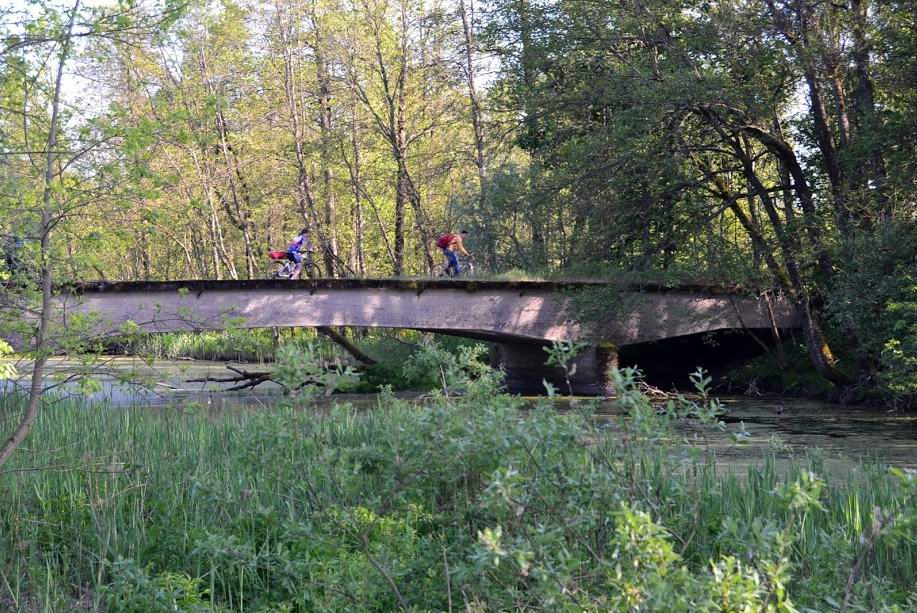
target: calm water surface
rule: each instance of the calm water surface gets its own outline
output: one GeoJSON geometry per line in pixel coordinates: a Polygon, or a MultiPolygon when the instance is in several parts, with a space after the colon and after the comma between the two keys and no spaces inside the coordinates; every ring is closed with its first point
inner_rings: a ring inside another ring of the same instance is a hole
{"type": "MultiPolygon", "coordinates": [[[[728,431],[709,436],[709,442],[723,465],[739,470],[774,453],[783,461],[813,453],[823,455],[827,464],[841,469],[853,460],[872,459],[901,466],[917,467],[917,414],[895,412],[883,407],[848,407],[802,399],[765,397],[720,397],[728,411],[724,419],[728,431]],[[750,436],[737,442],[734,432],[746,431],[750,436]]],[[[189,383],[189,379],[220,378],[234,376],[223,362],[189,361],[155,361],[149,364],[137,359],[119,357],[106,360],[95,377],[102,385],[89,399],[119,407],[141,405],[159,407],[191,402],[209,405],[216,409],[227,410],[241,406],[265,406],[281,397],[281,390],[276,384],[263,384],[254,390],[235,392],[224,391],[231,383],[189,383]],[[145,380],[145,385],[126,384],[121,381],[128,376],[145,380]]],[[[76,385],[63,379],[74,370],[74,363],[52,361],[49,366],[48,382],[57,382],[65,393],[77,393],[76,385]]],[[[324,402],[347,402],[370,409],[376,406],[376,396],[371,394],[339,394],[324,402]]],[[[0,381],[0,390],[27,386],[28,380],[0,381]]],[[[258,364],[232,364],[245,371],[263,371],[270,367],[258,364]]],[[[613,408],[609,405],[600,418],[614,420],[613,408]]],[[[419,394],[404,394],[406,398],[421,399],[419,394]]],[[[19,364],[20,372],[27,372],[28,364],[19,364]]],[[[558,403],[561,410],[566,408],[564,403],[558,403]]]]}

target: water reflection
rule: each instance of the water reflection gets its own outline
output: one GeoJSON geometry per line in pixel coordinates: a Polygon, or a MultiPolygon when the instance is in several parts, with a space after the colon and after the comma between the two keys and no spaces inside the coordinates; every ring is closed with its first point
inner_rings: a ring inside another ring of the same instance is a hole
{"type": "MultiPolygon", "coordinates": [[[[710,435],[707,441],[723,465],[738,470],[773,453],[785,460],[818,450],[832,464],[841,469],[853,459],[876,459],[897,465],[917,467],[917,415],[890,411],[879,407],[847,407],[801,399],[725,397],[727,431],[710,435]],[[741,429],[752,436],[738,442],[733,434],[741,429]]],[[[243,407],[265,407],[282,398],[280,386],[269,382],[251,390],[227,392],[217,383],[188,383],[189,379],[231,376],[224,362],[188,361],[156,361],[149,363],[133,358],[113,358],[103,363],[95,378],[100,388],[87,397],[92,401],[117,407],[136,406],[164,407],[191,404],[208,405],[215,412],[243,407]],[[125,379],[139,380],[143,384],[125,383],[125,379]]],[[[79,365],[58,360],[49,364],[48,381],[58,383],[57,393],[80,394],[77,382],[64,380],[79,365]]],[[[360,409],[371,410],[379,405],[375,394],[340,394],[318,403],[348,402],[360,409]]],[[[615,410],[612,402],[598,406],[597,416],[614,428],[615,410]]],[[[0,381],[0,392],[28,386],[24,377],[17,380],[0,381]]],[[[266,366],[258,364],[235,364],[245,370],[263,370],[266,366]]],[[[409,392],[402,397],[423,402],[424,395],[409,392]]],[[[569,410],[568,400],[556,400],[558,410],[569,410]]],[[[28,364],[19,364],[20,372],[27,372],[28,364]]],[[[692,436],[689,428],[680,432],[686,437],[692,436]]],[[[537,399],[531,398],[526,401],[532,405],[537,399]]]]}

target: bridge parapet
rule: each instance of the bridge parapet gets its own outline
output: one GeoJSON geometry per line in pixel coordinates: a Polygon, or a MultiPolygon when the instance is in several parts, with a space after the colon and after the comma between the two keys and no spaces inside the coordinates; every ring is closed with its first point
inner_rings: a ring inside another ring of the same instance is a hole
{"type": "MultiPolygon", "coordinates": [[[[799,317],[794,308],[784,301],[767,301],[736,288],[695,285],[674,286],[619,284],[597,281],[510,281],[407,279],[328,279],[320,280],[184,281],[109,283],[86,283],[63,289],[57,296],[64,317],[93,313],[98,334],[119,334],[126,324],[151,333],[240,327],[254,328],[344,326],[422,329],[502,343],[503,363],[510,374],[524,376],[525,370],[540,383],[543,368],[536,373],[534,360],[543,356],[542,344],[555,340],[577,340],[618,347],[719,330],[745,328],[758,329],[799,327],[799,317]],[[584,317],[577,298],[591,291],[593,298],[588,317],[584,317]]],[[[614,360],[604,352],[587,358],[582,377],[598,377],[614,360]]]]}
{"type": "Polygon", "coordinates": [[[626,285],[597,282],[365,279],[302,280],[298,281],[183,281],[80,284],[61,294],[67,312],[96,312],[115,334],[125,321],[132,321],[145,331],[158,332],[224,328],[230,325],[249,328],[278,327],[349,326],[424,329],[487,338],[491,340],[512,339],[536,341],[567,340],[609,340],[620,346],[726,328],[791,328],[800,324],[794,308],[785,302],[770,303],[734,289],[711,286],[680,286],[626,285]],[[613,292],[606,311],[591,305],[589,322],[577,309],[577,293],[604,289],[613,292]]]}

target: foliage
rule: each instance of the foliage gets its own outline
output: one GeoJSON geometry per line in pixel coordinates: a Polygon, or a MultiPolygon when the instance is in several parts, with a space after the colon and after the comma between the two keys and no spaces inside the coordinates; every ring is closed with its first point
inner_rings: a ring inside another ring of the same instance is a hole
{"type": "MultiPolygon", "coordinates": [[[[564,376],[570,397],[574,395],[570,378],[576,374],[577,366],[574,360],[580,353],[588,348],[588,344],[571,341],[560,341],[554,340],[551,345],[543,348],[547,355],[546,365],[559,367],[564,372],[564,376]]],[[[544,383],[551,396],[551,385],[546,381],[544,383]]]]}
{"type": "Polygon", "coordinates": [[[759,394],[770,394],[812,396],[829,396],[832,390],[831,385],[823,379],[815,372],[803,347],[790,341],[783,347],[783,363],[768,356],[760,356],[731,371],[721,384],[723,388],[736,392],[752,395],[759,394]]]}
{"type": "Polygon", "coordinates": [[[108,610],[140,613],[147,612],[186,611],[190,612],[210,610],[205,601],[207,592],[201,579],[193,579],[185,575],[166,572],[151,577],[145,569],[138,568],[133,560],[118,558],[112,563],[111,574],[111,583],[105,586],[102,591],[105,597],[105,604],[108,610]]]}
{"type": "Polygon", "coordinates": [[[917,398],[917,273],[917,235],[909,223],[894,224],[889,223],[878,232],[860,234],[849,247],[843,272],[838,276],[831,298],[830,310],[833,324],[839,332],[847,330],[856,331],[851,341],[860,345],[859,353],[866,362],[861,369],[867,374],[878,378],[885,388],[900,399],[917,398]]]}
{"type": "Polygon", "coordinates": [[[13,353],[12,347],[0,338],[0,380],[13,379],[16,377],[16,365],[2,360],[13,353]]]}
{"type": "Polygon", "coordinates": [[[275,338],[273,331],[266,329],[229,329],[220,331],[187,333],[143,334],[106,340],[106,352],[111,353],[120,353],[156,359],[188,359],[222,361],[262,362],[273,360],[276,347],[283,344],[295,344],[301,346],[311,343],[320,343],[330,354],[333,348],[312,330],[280,331],[275,338]]]}
{"type": "MultiPolygon", "coordinates": [[[[193,411],[110,410],[62,400],[46,407],[36,425],[34,442],[6,467],[16,475],[0,483],[8,511],[0,519],[0,568],[4,603],[36,602],[40,608],[69,609],[84,593],[109,610],[223,609],[280,610],[394,609],[445,610],[463,601],[473,610],[544,609],[560,610],[791,611],[836,609],[849,590],[851,610],[904,610],[914,602],[913,586],[917,583],[913,473],[863,464],[841,474],[827,472],[816,456],[778,472],[773,461],[749,468],[747,475],[719,472],[703,442],[703,432],[718,427],[722,408],[705,393],[710,380],[698,373],[699,398],[678,397],[657,408],[641,393],[633,370],[617,373],[619,418],[610,423],[582,410],[563,414],[546,405],[520,416],[520,400],[493,392],[491,377],[463,380],[460,368],[450,372],[464,396],[439,394],[421,408],[385,395],[369,413],[338,405],[326,415],[280,406],[224,414],[218,419],[193,411]],[[852,567],[862,557],[861,571],[847,590],[852,567]],[[873,538],[877,516],[885,527],[873,538]]],[[[0,414],[11,420],[21,405],[8,396],[0,414]]],[[[425,349],[423,360],[443,365],[434,347],[425,349]]]]}
{"type": "MultiPolygon", "coordinates": [[[[276,335],[268,329],[229,329],[221,331],[188,333],[146,334],[135,334],[108,340],[105,345],[105,352],[137,356],[147,360],[181,360],[185,359],[254,362],[276,362],[275,354],[281,347],[292,346],[301,351],[311,345],[322,362],[347,361],[351,359],[339,345],[310,329],[279,330],[276,335]]],[[[426,340],[422,334],[411,330],[367,330],[353,330],[354,340],[361,350],[377,360],[376,364],[364,368],[358,382],[348,382],[347,391],[377,392],[381,386],[388,386],[397,391],[429,391],[441,387],[441,378],[435,378],[421,368],[404,368],[425,345],[433,343],[443,352],[459,354],[466,349],[478,345],[483,347],[472,351],[482,353],[475,360],[480,364],[487,346],[464,339],[438,335],[426,340]]]]}
{"type": "Polygon", "coordinates": [[[466,345],[458,345],[454,351],[443,344],[434,341],[432,335],[424,335],[420,349],[409,357],[403,368],[403,374],[408,381],[415,382],[421,389],[428,388],[438,389],[447,397],[452,394],[469,392],[482,394],[486,397],[499,391],[502,380],[500,373],[491,369],[487,362],[488,352],[486,346],[480,344],[466,345]]]}
{"type": "MultiPolygon", "coordinates": [[[[431,240],[440,230],[471,227],[469,245],[491,271],[516,277],[585,275],[664,282],[695,279],[773,288],[798,304],[805,316],[808,352],[818,374],[838,385],[850,385],[846,370],[900,399],[913,394],[911,284],[917,119],[912,6],[899,0],[852,0],[846,3],[647,0],[643,3],[497,0],[481,12],[468,0],[455,7],[375,0],[357,5],[328,0],[262,5],[211,0],[187,6],[168,1],[109,15],[108,9],[82,8],[76,24],[100,27],[66,35],[67,11],[45,2],[27,4],[0,27],[9,47],[0,74],[0,144],[4,151],[0,184],[0,235],[23,238],[21,278],[33,278],[46,262],[58,279],[253,278],[265,275],[264,249],[281,247],[301,225],[312,228],[323,275],[425,274],[432,265],[431,240]],[[49,127],[54,60],[64,38],[72,73],[91,76],[94,104],[81,104],[79,88],[65,88],[59,130],[49,127]],[[42,173],[32,146],[53,139],[62,156],[50,174],[42,173]],[[54,242],[39,248],[41,203],[54,214],[54,242]],[[866,284],[880,293],[879,308],[855,289],[866,284]],[[493,73],[484,87],[474,81],[484,68],[493,73]]],[[[586,320],[599,301],[582,296],[586,320]]]]}
{"type": "Polygon", "coordinates": [[[309,343],[302,347],[291,345],[284,345],[278,349],[276,367],[273,373],[273,380],[280,384],[291,394],[307,399],[311,398],[320,392],[327,396],[342,388],[355,385],[360,375],[349,365],[344,365],[338,360],[331,364],[325,362],[314,344],[309,343]]]}
{"type": "Polygon", "coordinates": [[[790,2],[645,2],[637,6],[613,2],[496,2],[484,33],[500,56],[502,70],[491,96],[521,115],[516,145],[530,155],[526,165],[512,161],[492,172],[480,220],[494,218],[501,252],[511,265],[563,271],[612,270],[664,280],[693,278],[776,288],[804,312],[807,350],[818,375],[842,387],[852,383],[843,368],[896,386],[899,395],[908,389],[910,347],[899,329],[905,316],[900,306],[878,318],[868,293],[849,291],[868,278],[884,286],[880,301],[901,305],[891,285],[908,285],[914,211],[913,161],[915,154],[913,102],[917,86],[912,78],[914,29],[907,3],[863,0],[848,3],[790,2]],[[825,335],[826,305],[835,304],[842,313],[825,335]],[[900,226],[901,241],[887,241],[888,226],[900,226]],[[843,342],[868,330],[868,343],[843,342]],[[866,244],[886,246],[879,253],[863,251],[866,244]]]}

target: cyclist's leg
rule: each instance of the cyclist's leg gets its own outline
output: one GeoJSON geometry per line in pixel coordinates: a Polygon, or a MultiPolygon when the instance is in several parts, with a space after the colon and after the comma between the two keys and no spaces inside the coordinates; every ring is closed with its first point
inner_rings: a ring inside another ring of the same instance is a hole
{"type": "Polygon", "coordinates": [[[305,268],[307,277],[311,278],[316,275],[317,268],[316,268],[313,257],[313,251],[307,251],[305,257],[305,268]]]}
{"type": "Polygon", "coordinates": [[[296,264],[290,277],[291,280],[295,280],[299,278],[302,270],[302,257],[300,253],[290,251],[287,255],[288,259],[292,260],[296,264]]]}
{"type": "Polygon", "coordinates": [[[444,249],[444,252],[449,263],[446,269],[447,274],[450,276],[458,276],[460,272],[458,257],[457,253],[448,249],[444,249]]]}

